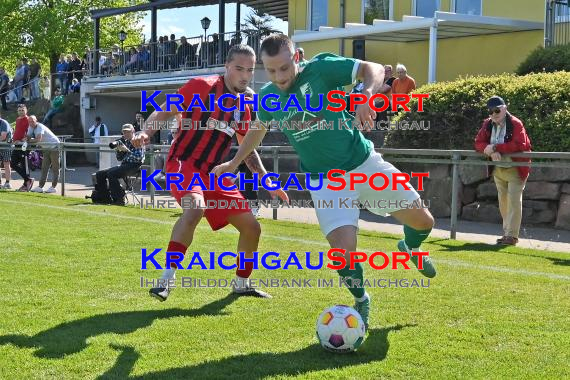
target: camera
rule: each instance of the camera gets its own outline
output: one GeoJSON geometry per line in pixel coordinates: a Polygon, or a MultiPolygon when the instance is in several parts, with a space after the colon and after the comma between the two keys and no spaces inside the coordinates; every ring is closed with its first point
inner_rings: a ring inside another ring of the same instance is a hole
{"type": "Polygon", "coordinates": [[[124,145],[124,144],[121,140],[117,140],[109,143],[109,148],[112,149],[117,149],[120,145],[124,145]]]}

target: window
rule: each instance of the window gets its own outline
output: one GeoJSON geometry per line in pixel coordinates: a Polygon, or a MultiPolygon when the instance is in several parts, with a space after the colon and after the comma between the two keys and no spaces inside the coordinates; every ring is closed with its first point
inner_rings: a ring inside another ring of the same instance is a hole
{"type": "Polygon", "coordinates": [[[570,3],[566,2],[568,3],[555,3],[555,22],[558,23],[569,23],[570,21],[570,3]]]}
{"type": "Polygon", "coordinates": [[[421,17],[427,17],[431,18],[434,17],[434,13],[439,10],[439,0],[414,0],[414,15],[421,17]]]}
{"type": "Polygon", "coordinates": [[[482,0],[455,0],[455,7],[454,12],[459,14],[476,15],[482,15],[482,0]]]}
{"type": "Polygon", "coordinates": [[[309,0],[309,30],[314,31],[318,31],[320,26],[327,26],[328,20],[328,0],[309,0]]]}
{"type": "Polygon", "coordinates": [[[391,8],[390,9],[392,0],[363,0],[362,4],[363,6],[363,15],[362,19],[364,24],[372,25],[375,19],[384,20],[391,20],[390,14],[391,8]]]}

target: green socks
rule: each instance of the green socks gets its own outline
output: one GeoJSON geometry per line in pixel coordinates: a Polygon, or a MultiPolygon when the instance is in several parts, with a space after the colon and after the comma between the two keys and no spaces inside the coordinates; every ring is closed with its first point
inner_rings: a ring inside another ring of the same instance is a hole
{"type": "Polygon", "coordinates": [[[355,269],[351,270],[349,264],[347,263],[346,267],[342,269],[337,271],[339,275],[345,279],[347,284],[349,285],[348,289],[354,297],[360,299],[365,295],[365,291],[363,281],[363,268],[361,263],[355,263],[355,269]]]}
{"type": "Polygon", "coordinates": [[[415,249],[419,248],[422,242],[427,239],[432,229],[424,230],[416,230],[411,227],[404,225],[404,235],[405,235],[404,239],[406,244],[409,249],[415,249]]]}

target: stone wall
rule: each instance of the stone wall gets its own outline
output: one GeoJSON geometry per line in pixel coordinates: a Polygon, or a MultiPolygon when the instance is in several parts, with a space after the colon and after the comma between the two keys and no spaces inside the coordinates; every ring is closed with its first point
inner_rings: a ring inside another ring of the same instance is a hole
{"type": "MultiPolygon", "coordinates": [[[[570,168],[533,168],[530,175],[523,193],[523,216],[522,223],[526,225],[535,225],[560,228],[570,230],[570,168]]],[[[492,177],[487,178],[486,166],[459,166],[458,215],[460,219],[493,223],[498,223],[502,221],[498,207],[497,190],[492,177]]],[[[430,210],[435,217],[449,217],[451,213],[451,165],[435,165],[401,164],[395,163],[398,168],[405,172],[413,172],[426,171],[430,172],[430,179],[425,181],[425,190],[421,192],[422,198],[430,201],[430,210]]],[[[418,181],[413,181],[415,187],[418,181]]]]}

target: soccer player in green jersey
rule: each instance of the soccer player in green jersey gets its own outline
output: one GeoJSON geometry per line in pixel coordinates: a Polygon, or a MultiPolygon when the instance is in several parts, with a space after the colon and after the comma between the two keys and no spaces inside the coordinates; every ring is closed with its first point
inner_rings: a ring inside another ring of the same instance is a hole
{"type": "MultiPolygon", "coordinates": [[[[292,42],[286,35],[277,34],[266,37],[259,52],[270,81],[260,91],[259,98],[271,93],[276,94],[281,105],[286,104],[290,94],[295,94],[303,111],[291,108],[287,111],[280,110],[269,112],[260,108],[258,118],[262,123],[303,121],[311,127],[298,130],[282,128],[299,157],[302,171],[311,173],[311,186],[318,186],[318,173],[325,173],[333,169],[346,170],[345,178],[347,183],[351,173],[364,173],[369,177],[376,173],[384,173],[389,178],[400,171],[384,160],[374,149],[373,143],[365,138],[357,128],[344,128],[339,125],[353,118],[347,113],[328,111],[326,105],[338,106],[327,101],[327,92],[353,83],[359,78],[363,83],[362,93],[369,98],[382,88],[384,75],[383,65],[342,57],[327,53],[319,54],[307,63],[300,65],[292,42]],[[320,111],[310,111],[304,102],[307,94],[311,95],[311,110],[318,106],[318,94],[323,94],[323,106],[320,111]],[[318,127],[320,120],[333,121],[334,129],[318,127]]],[[[321,190],[310,191],[314,204],[333,201],[334,208],[315,208],[320,227],[331,247],[351,251],[356,251],[359,208],[338,207],[338,199],[348,198],[370,204],[387,204],[386,208],[370,208],[371,212],[384,216],[391,215],[404,225],[404,239],[398,243],[398,250],[404,252],[420,251],[420,244],[427,238],[433,227],[434,219],[428,210],[423,208],[401,208],[402,204],[418,203],[420,196],[408,183],[409,190],[404,190],[400,184],[398,190],[391,190],[391,186],[382,191],[373,190],[367,183],[356,185],[354,190],[344,189],[337,192],[326,188],[329,183],[325,176],[321,190]]],[[[348,266],[338,271],[339,275],[354,280],[349,290],[355,299],[355,308],[361,315],[367,327],[371,296],[359,284],[363,284],[363,268],[358,262],[353,270],[348,266]]],[[[266,132],[264,127],[249,130],[232,161],[217,166],[212,171],[218,176],[226,172],[234,172],[243,159],[260,144],[266,132]]],[[[356,118],[363,126],[372,125],[376,114],[367,103],[356,108],[356,118]]],[[[430,258],[424,256],[422,274],[430,278],[436,276],[436,270],[430,258]]],[[[380,177],[375,185],[379,187],[385,183],[380,177]]],[[[412,261],[418,268],[418,257],[413,255],[412,261]]]]}

